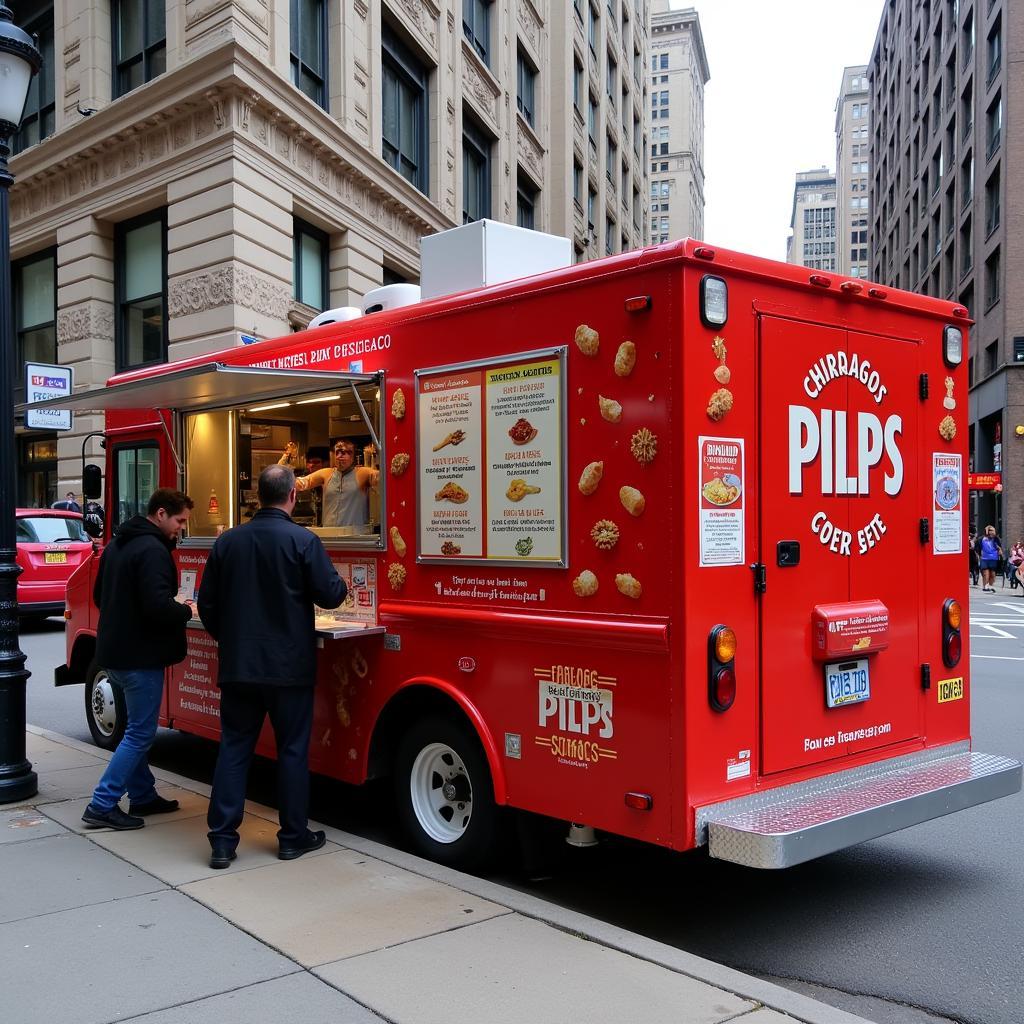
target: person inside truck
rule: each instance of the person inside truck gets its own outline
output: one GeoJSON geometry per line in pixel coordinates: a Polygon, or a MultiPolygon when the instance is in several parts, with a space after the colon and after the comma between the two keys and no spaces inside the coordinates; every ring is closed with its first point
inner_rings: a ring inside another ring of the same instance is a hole
{"type": "MultiPolygon", "coordinates": [[[[369,489],[378,485],[379,471],[368,467],[355,465],[355,445],[350,439],[342,438],[334,443],[335,466],[322,468],[296,478],[296,489],[301,492],[318,487],[323,487],[322,512],[322,523],[323,527],[364,526],[369,522],[369,489]]],[[[289,444],[289,451],[295,446],[289,444]]]]}

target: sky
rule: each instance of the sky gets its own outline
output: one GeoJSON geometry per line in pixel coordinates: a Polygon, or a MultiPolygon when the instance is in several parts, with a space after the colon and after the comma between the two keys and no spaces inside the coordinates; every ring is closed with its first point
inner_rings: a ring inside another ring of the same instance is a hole
{"type": "Polygon", "coordinates": [[[711,75],[705,95],[705,239],[708,243],[784,261],[796,172],[826,165],[835,170],[835,107],[844,66],[868,63],[885,0],[673,0],[672,7],[694,7],[698,12],[711,75]]]}

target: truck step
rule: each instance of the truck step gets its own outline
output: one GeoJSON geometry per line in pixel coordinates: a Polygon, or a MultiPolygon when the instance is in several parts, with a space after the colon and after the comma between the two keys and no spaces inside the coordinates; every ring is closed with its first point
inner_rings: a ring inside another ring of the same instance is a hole
{"type": "Polygon", "coordinates": [[[770,869],[792,866],[889,833],[1019,791],[1022,784],[1022,764],[1015,759],[968,750],[965,743],[860,767],[697,810],[698,840],[708,842],[710,856],[747,866],[770,869]]]}

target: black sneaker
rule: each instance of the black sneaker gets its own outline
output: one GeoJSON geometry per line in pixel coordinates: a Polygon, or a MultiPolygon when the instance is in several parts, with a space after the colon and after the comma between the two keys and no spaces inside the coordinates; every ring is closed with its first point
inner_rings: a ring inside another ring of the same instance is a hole
{"type": "Polygon", "coordinates": [[[126,814],[117,806],[106,812],[97,811],[89,804],[82,816],[82,821],[91,828],[110,828],[116,830],[134,830],[144,827],[145,823],[143,819],[126,814]]]}
{"type": "Polygon", "coordinates": [[[170,813],[179,810],[179,804],[178,800],[168,799],[157,795],[150,800],[138,804],[131,802],[128,812],[132,815],[143,816],[157,814],[170,813]]]}
{"type": "Polygon", "coordinates": [[[290,860],[295,859],[309,852],[320,849],[326,844],[326,835],[323,830],[308,831],[304,840],[297,845],[281,846],[279,850],[279,860],[290,860]]]}
{"type": "Polygon", "coordinates": [[[225,869],[235,860],[237,855],[235,850],[225,846],[213,846],[209,862],[210,867],[214,869],[225,869]]]}

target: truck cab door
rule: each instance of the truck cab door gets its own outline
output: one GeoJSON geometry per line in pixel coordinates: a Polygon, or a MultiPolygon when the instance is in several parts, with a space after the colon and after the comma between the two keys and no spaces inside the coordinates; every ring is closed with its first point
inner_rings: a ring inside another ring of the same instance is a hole
{"type": "Polygon", "coordinates": [[[824,761],[920,736],[923,718],[917,605],[922,584],[923,554],[919,538],[918,395],[919,348],[915,342],[855,333],[841,328],[765,316],[760,321],[760,415],[761,547],[767,567],[767,588],[761,599],[761,700],[762,772],[768,774],[824,761]],[[816,608],[831,616],[824,630],[859,628],[858,619],[882,617],[864,612],[868,602],[880,603],[887,612],[887,629],[857,640],[855,651],[833,660],[824,657],[814,623],[816,608]],[[837,693],[827,694],[841,664],[852,682],[847,701],[831,707],[837,693]]]}

